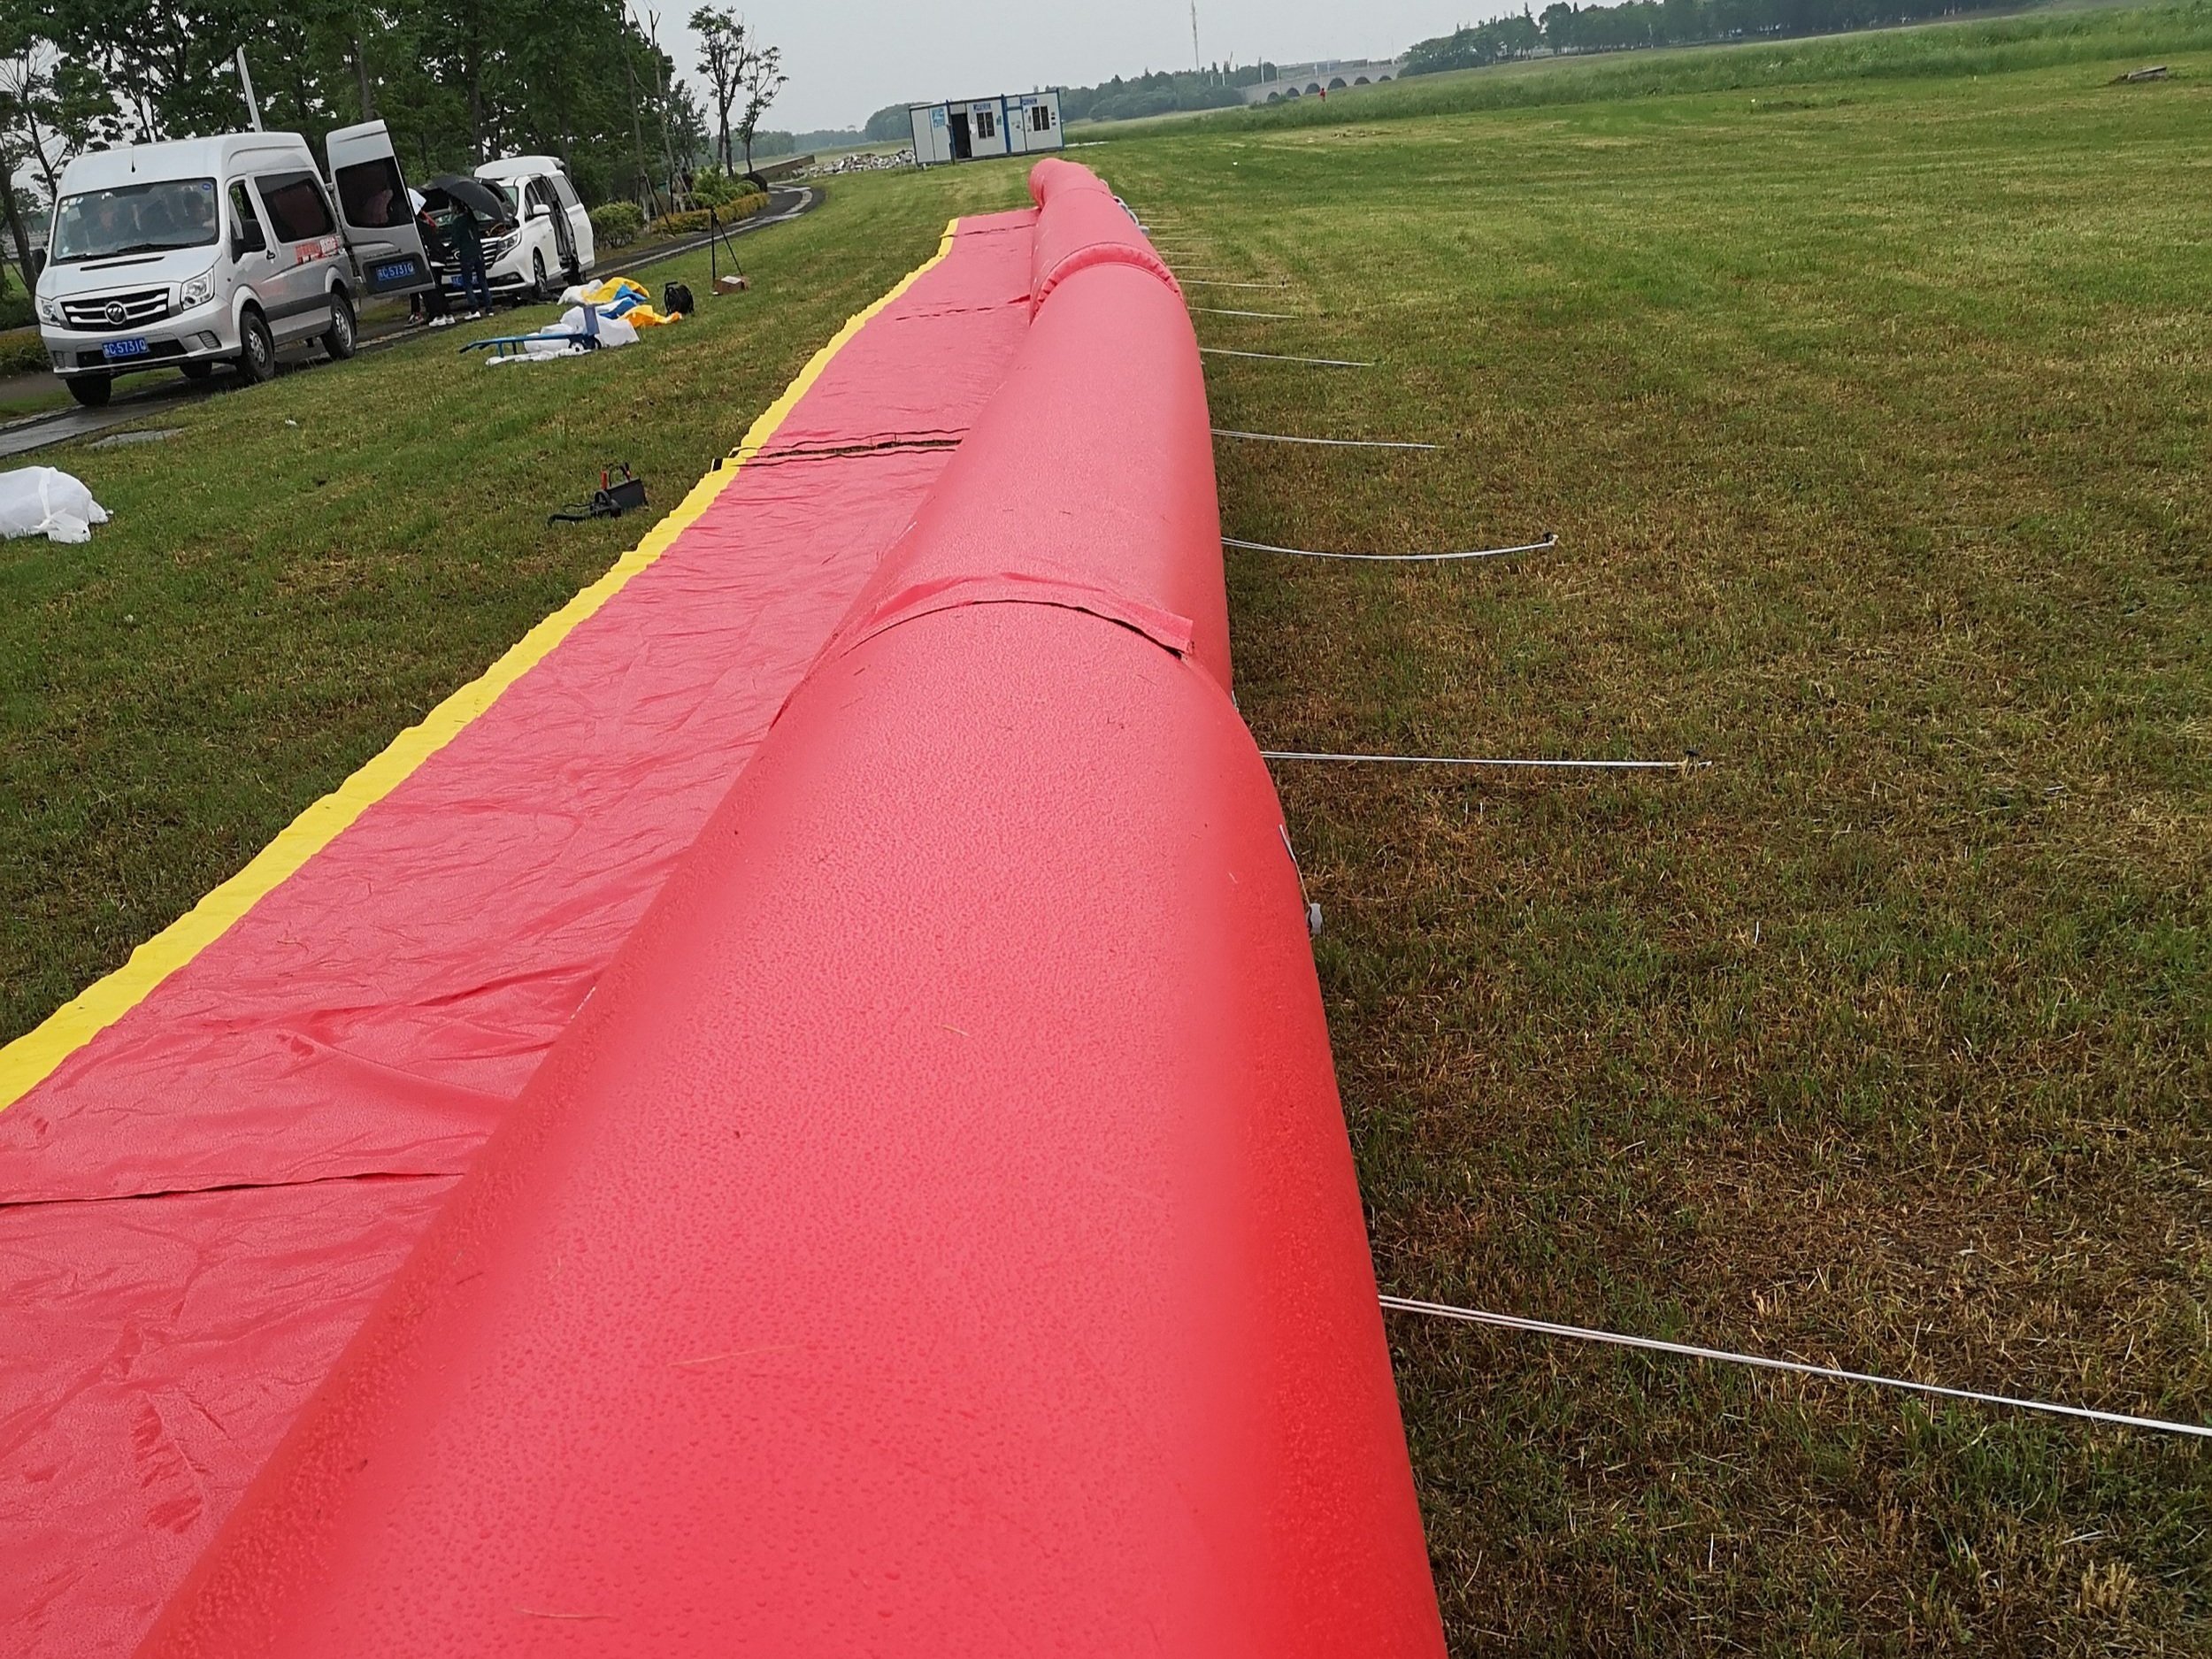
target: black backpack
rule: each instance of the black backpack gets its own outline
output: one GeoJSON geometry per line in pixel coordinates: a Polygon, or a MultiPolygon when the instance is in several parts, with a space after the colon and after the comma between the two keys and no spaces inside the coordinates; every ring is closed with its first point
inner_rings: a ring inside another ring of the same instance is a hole
{"type": "Polygon", "coordinates": [[[695,308],[695,298],[689,288],[681,282],[669,282],[664,288],[660,310],[664,315],[691,315],[695,308]]]}

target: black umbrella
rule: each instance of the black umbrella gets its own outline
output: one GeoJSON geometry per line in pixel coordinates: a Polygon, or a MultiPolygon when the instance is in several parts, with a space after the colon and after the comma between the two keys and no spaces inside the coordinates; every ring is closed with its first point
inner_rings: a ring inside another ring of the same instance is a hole
{"type": "Polygon", "coordinates": [[[504,200],[496,189],[477,179],[449,174],[437,176],[431,182],[431,188],[441,191],[475,217],[494,224],[507,222],[512,215],[504,200]]]}

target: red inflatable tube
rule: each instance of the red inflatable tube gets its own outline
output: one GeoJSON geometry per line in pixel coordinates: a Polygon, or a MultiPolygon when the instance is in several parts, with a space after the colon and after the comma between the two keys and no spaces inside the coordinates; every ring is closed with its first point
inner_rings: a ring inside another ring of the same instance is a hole
{"type": "Polygon", "coordinates": [[[1067,281],[1041,311],[1017,371],[671,880],[147,1644],[149,1655],[720,1654],[1439,1655],[1442,1644],[1294,868],[1268,774],[1227,698],[1214,497],[1187,322],[1142,296],[1155,278],[1100,268],[1067,281]]]}
{"type": "MultiPolygon", "coordinates": [[[[760,745],[781,709],[956,453],[934,443],[972,427],[1028,335],[1033,208],[962,221],[934,258],[844,328],[753,426],[745,455],[718,469],[603,576],[292,826],[235,878],[86,995],[113,1017],[88,1031],[69,1009],[0,1054],[0,1641],[5,1659],[117,1659],[143,1640],[760,745]]],[[[700,424],[737,436],[739,409],[702,407],[700,424]]]]}
{"type": "Polygon", "coordinates": [[[1062,282],[1080,271],[1103,265],[1120,265],[1146,271],[1180,297],[1179,286],[1133,219],[1102,181],[1087,169],[1056,158],[1047,158],[1032,170],[1030,189],[1041,210],[1032,251],[1032,304],[1041,310],[1062,282]]]}
{"type": "Polygon", "coordinates": [[[1101,597],[1183,620],[1193,658],[1226,690],[1230,682],[1230,648],[1217,493],[1203,377],[1187,311],[1169,288],[1133,268],[1109,265],[1084,271],[1040,311],[1012,368],[904,536],[856,601],[841,633],[847,641],[922,603],[975,601],[979,580],[1028,584],[1030,598],[1098,609],[1101,597]]]}

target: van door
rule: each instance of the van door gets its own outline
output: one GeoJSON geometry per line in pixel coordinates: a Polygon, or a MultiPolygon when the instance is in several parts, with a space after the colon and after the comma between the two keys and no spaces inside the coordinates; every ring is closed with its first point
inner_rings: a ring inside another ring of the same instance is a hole
{"type": "Polygon", "coordinates": [[[256,174],[251,180],[273,237],[277,273],[262,289],[265,314],[278,339],[322,333],[331,326],[327,279],[332,264],[342,258],[345,250],[318,177],[311,171],[286,171],[256,174]]]}
{"type": "Polygon", "coordinates": [[[226,211],[228,227],[227,245],[234,282],[248,286],[265,307],[279,272],[277,250],[273,246],[244,178],[230,180],[226,186],[226,211]]]}
{"type": "Polygon", "coordinates": [[[378,119],[332,132],[325,147],[336,194],[341,231],[353,253],[364,292],[370,296],[411,293],[428,288],[435,280],[414,219],[411,198],[385,123],[378,119]]]}
{"type": "Polygon", "coordinates": [[[571,226],[572,251],[576,263],[572,277],[580,282],[595,260],[595,244],[588,212],[565,173],[557,173],[549,176],[549,181],[571,226]]]}
{"type": "Polygon", "coordinates": [[[555,243],[557,269],[553,275],[561,276],[578,266],[573,227],[549,179],[539,178],[527,181],[525,213],[533,217],[542,217],[547,222],[555,243]]]}

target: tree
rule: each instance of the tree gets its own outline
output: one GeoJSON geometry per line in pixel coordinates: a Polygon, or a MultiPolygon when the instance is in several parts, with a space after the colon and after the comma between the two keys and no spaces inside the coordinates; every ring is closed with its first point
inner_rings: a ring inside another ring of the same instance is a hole
{"type": "Polygon", "coordinates": [[[747,51],[741,67],[740,84],[746,98],[738,129],[745,152],[745,169],[749,173],[753,170],[752,150],[758,122],[789,78],[780,71],[780,48],[772,46],[747,51]]]}
{"type": "Polygon", "coordinates": [[[228,132],[244,125],[245,104],[232,59],[242,43],[249,49],[263,117],[270,128],[298,131],[319,150],[331,129],[380,112],[405,167],[418,180],[515,150],[558,154],[588,203],[646,190],[648,167],[703,153],[703,128],[692,91],[619,0],[0,0],[0,162],[50,194],[68,157],[96,142],[228,132]]]}
{"type": "Polygon", "coordinates": [[[35,282],[25,218],[36,202],[12,186],[17,174],[27,165],[33,168],[50,204],[61,169],[73,154],[113,131],[119,114],[96,72],[84,63],[64,56],[23,10],[0,13],[0,222],[4,222],[27,288],[35,282]]]}
{"type": "MultiPolygon", "coordinates": [[[[0,92],[0,219],[4,217],[27,291],[35,286],[36,275],[16,189],[12,186],[14,174],[25,158],[24,122],[19,98],[0,92]]],[[[0,263],[0,281],[4,280],[4,265],[0,263]]]]}
{"type": "Polygon", "coordinates": [[[719,161],[725,172],[733,171],[730,112],[741,93],[741,82],[749,55],[747,26],[731,12],[703,5],[692,13],[689,25],[700,39],[703,55],[700,67],[708,79],[715,115],[719,161]]]}

